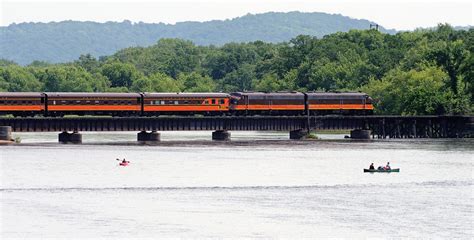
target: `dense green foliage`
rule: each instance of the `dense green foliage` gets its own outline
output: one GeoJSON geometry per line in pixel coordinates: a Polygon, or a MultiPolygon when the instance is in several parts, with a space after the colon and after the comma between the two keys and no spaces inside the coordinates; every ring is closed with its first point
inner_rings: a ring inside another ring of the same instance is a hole
{"type": "Polygon", "coordinates": [[[301,34],[321,37],[325,35],[341,31],[348,31],[352,29],[368,29],[372,21],[353,19],[344,16],[321,13],[312,13],[291,12],[281,13],[249,14],[232,20],[200,22],[183,22],[172,25],[166,24],[131,23],[130,21],[101,23],[69,21],[44,23],[29,23],[13,24],[7,27],[0,27],[0,58],[12,60],[23,65],[28,64],[35,60],[47,61],[53,63],[71,61],[78,58],[82,54],[90,54],[95,57],[109,55],[121,49],[136,46],[148,46],[153,44],[161,38],[177,38],[190,40],[199,45],[221,45],[231,42],[265,41],[274,43],[287,41],[301,34]]]}
{"type": "Polygon", "coordinates": [[[209,46],[198,46],[187,40],[173,39],[161,39],[154,45],[145,48],[139,47],[122,49],[113,55],[99,59],[86,55],[71,63],[51,65],[43,62],[35,62],[28,66],[22,67],[8,61],[0,61],[0,90],[13,91],[136,91],[176,92],[181,91],[196,92],[257,90],[262,91],[288,91],[292,90],[307,91],[365,91],[375,99],[377,113],[413,115],[418,114],[472,114],[473,109],[474,29],[466,30],[455,30],[448,25],[440,25],[437,29],[398,33],[394,35],[382,33],[374,30],[353,30],[346,33],[336,33],[320,38],[301,35],[287,42],[275,44],[260,41],[245,43],[229,43],[221,47],[209,46]]]}

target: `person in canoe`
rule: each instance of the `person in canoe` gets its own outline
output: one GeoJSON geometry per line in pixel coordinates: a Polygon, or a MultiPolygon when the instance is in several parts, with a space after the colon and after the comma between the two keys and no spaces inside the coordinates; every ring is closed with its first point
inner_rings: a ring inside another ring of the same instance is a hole
{"type": "Polygon", "coordinates": [[[387,164],[384,168],[384,170],[391,170],[390,164],[388,161],[387,164]]]}
{"type": "Polygon", "coordinates": [[[375,170],[374,163],[372,163],[369,168],[371,170],[375,170]]]}

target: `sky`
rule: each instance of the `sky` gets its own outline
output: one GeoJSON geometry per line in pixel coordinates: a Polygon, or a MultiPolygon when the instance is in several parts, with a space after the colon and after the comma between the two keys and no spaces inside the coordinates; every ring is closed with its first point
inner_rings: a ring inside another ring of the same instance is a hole
{"type": "Polygon", "coordinates": [[[69,20],[104,22],[129,20],[135,22],[159,23],[160,22],[172,24],[184,21],[203,21],[232,19],[249,13],[280,12],[298,11],[305,12],[323,12],[343,15],[358,19],[365,19],[376,22],[388,29],[405,30],[411,30],[421,27],[430,27],[435,26],[439,23],[448,23],[454,26],[461,26],[474,25],[473,11],[474,5],[472,0],[330,0],[134,0],[63,0],[59,1],[43,0],[0,0],[0,26],[7,26],[13,23],[32,22],[45,22],[69,20]]]}

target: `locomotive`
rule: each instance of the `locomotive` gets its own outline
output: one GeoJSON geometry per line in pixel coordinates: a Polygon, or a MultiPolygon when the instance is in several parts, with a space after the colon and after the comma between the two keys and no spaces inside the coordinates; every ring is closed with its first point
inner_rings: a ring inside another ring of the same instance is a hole
{"type": "Polygon", "coordinates": [[[69,115],[142,116],[177,115],[201,115],[208,116],[231,115],[249,116],[256,115],[280,115],[285,116],[342,114],[359,115],[373,114],[372,98],[365,93],[355,92],[338,93],[334,92],[276,92],[272,93],[260,92],[207,93],[86,93],[64,92],[0,92],[0,115],[12,114],[14,116],[30,116],[41,115],[51,117],[69,115]]]}

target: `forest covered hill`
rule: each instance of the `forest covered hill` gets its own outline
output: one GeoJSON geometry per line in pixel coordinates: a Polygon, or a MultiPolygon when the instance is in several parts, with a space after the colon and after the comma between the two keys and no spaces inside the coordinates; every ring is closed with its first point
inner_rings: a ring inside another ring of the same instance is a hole
{"type": "MultiPolygon", "coordinates": [[[[247,42],[259,40],[274,43],[287,41],[299,35],[310,35],[320,38],[326,35],[337,32],[346,32],[352,29],[368,29],[373,22],[366,20],[355,19],[340,15],[321,13],[305,13],[299,12],[277,13],[272,12],[261,14],[250,14],[229,20],[217,20],[205,22],[182,22],[175,24],[133,23],[129,21],[100,23],[91,22],[68,21],[44,23],[29,23],[13,24],[6,27],[0,27],[0,59],[7,59],[23,65],[28,64],[36,60],[57,63],[75,60],[82,54],[90,54],[95,57],[109,55],[121,49],[134,46],[150,46],[162,38],[177,38],[189,40],[198,45],[221,45],[231,42],[247,42]]],[[[388,31],[381,27],[380,31],[394,33],[394,31],[388,31]]]]}
{"type": "Polygon", "coordinates": [[[23,67],[10,61],[0,60],[0,91],[99,92],[199,92],[266,91],[364,91],[374,98],[377,114],[421,115],[426,114],[472,114],[474,110],[473,98],[474,86],[474,29],[456,30],[448,25],[440,25],[436,28],[388,34],[373,30],[355,30],[331,34],[321,38],[301,34],[287,42],[273,43],[258,41],[243,43],[228,43],[221,46],[200,46],[183,39],[160,39],[157,43],[147,47],[133,47],[122,49],[111,55],[97,59],[91,55],[82,55],[74,61],[57,64],[35,62],[23,67]]]}

